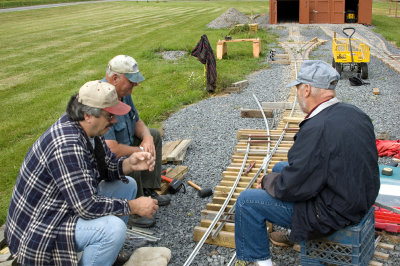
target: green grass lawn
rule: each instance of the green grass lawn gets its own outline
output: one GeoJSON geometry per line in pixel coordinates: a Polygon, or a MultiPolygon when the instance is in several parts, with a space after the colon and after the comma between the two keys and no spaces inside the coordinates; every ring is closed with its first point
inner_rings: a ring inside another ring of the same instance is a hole
{"type": "Polygon", "coordinates": [[[373,10],[372,23],[375,27],[374,31],[381,34],[386,39],[391,42],[398,47],[400,47],[400,2],[398,6],[397,18],[394,18],[395,12],[395,6],[393,2],[391,13],[389,17],[389,3],[385,1],[385,2],[381,1],[377,1],[373,3],[373,10]]]}
{"type": "MultiPolygon", "coordinates": [[[[133,97],[142,119],[152,127],[161,127],[161,122],[171,113],[185,106],[210,96],[204,91],[204,66],[190,54],[202,35],[206,33],[214,50],[218,40],[230,30],[214,30],[206,28],[206,24],[218,17],[232,6],[246,14],[266,13],[268,6],[266,1],[244,1],[128,2],[95,3],[17,12],[0,13],[0,63],[2,67],[0,74],[0,202],[0,224],[4,223],[9,200],[22,161],[31,144],[64,112],[68,99],[87,81],[103,78],[108,60],[119,54],[127,54],[132,56],[138,61],[141,72],[146,79],[140,86],[134,89],[133,97]],[[162,59],[158,52],[167,50],[182,50],[188,52],[188,56],[176,61],[169,61],[162,59]]],[[[263,63],[269,44],[275,40],[273,36],[263,31],[253,35],[241,34],[234,38],[257,37],[262,38],[262,53],[260,58],[252,58],[252,43],[233,44],[229,46],[228,58],[217,62],[218,80],[218,89],[243,79],[248,74],[259,69],[266,67],[263,63]]]]}
{"type": "MultiPolygon", "coordinates": [[[[29,6],[47,4],[63,3],[74,2],[81,2],[82,0],[81,1],[77,0],[1,0],[0,3],[0,9],[7,8],[12,8],[16,7],[29,6]]],[[[97,1],[95,0],[83,0],[86,1],[97,1]]]]}

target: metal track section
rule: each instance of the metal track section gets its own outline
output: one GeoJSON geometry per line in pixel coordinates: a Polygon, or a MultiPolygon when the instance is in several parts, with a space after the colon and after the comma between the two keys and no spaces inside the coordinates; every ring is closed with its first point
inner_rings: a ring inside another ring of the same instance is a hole
{"type": "Polygon", "coordinates": [[[219,220],[222,215],[232,196],[234,192],[242,174],[246,163],[251,142],[251,137],[248,138],[248,143],[246,152],[245,157],[243,161],[242,166],[236,179],[235,183],[232,187],[232,188],[223,205],[211,224],[206,232],[198,243],[193,251],[184,264],[184,266],[186,265],[190,265],[196,255],[208,237],[212,230],[219,220]]]}

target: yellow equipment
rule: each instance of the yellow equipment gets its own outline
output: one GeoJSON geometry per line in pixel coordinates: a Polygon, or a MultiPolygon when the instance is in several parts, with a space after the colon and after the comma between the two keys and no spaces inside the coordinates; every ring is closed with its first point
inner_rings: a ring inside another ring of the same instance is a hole
{"type": "Polygon", "coordinates": [[[343,33],[349,38],[336,38],[336,32],[333,39],[332,46],[332,51],[333,55],[332,66],[339,72],[340,76],[345,66],[349,66],[351,72],[357,68],[357,72],[361,74],[361,79],[368,79],[368,63],[370,59],[370,49],[368,45],[361,41],[357,39],[351,37],[355,32],[355,28],[351,27],[346,27],[348,28],[343,28],[343,33]],[[350,35],[346,33],[346,30],[354,30],[350,35]],[[354,51],[353,47],[358,47],[354,51]]]}

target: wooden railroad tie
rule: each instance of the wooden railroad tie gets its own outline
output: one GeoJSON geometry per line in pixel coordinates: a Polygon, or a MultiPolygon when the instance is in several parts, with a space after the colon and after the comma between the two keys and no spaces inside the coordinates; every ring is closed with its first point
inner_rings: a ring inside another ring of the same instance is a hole
{"type": "Polygon", "coordinates": [[[162,150],[162,164],[170,163],[175,164],[182,164],[185,155],[188,148],[192,141],[191,139],[186,139],[184,140],[180,140],[167,142],[163,147],[162,150]]]}

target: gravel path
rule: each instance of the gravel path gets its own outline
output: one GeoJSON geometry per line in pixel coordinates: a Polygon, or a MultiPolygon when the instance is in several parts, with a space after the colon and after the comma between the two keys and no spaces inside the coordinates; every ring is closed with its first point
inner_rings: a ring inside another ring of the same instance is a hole
{"type": "MultiPolygon", "coordinates": [[[[236,134],[239,129],[248,128],[265,128],[262,119],[244,119],[240,117],[240,108],[258,108],[252,96],[253,92],[260,101],[285,101],[289,91],[284,87],[290,80],[290,70],[288,66],[273,65],[268,69],[248,75],[249,87],[240,93],[233,93],[228,96],[213,97],[187,107],[170,116],[163,124],[165,133],[164,142],[180,139],[194,139],[188,150],[183,164],[189,167],[188,175],[185,180],[192,180],[200,186],[213,188],[221,182],[222,173],[229,164],[236,142],[236,134]]],[[[383,132],[389,132],[392,139],[400,139],[400,129],[399,125],[400,117],[400,95],[398,91],[400,80],[400,75],[372,56],[369,66],[369,85],[357,87],[350,86],[348,78],[355,74],[350,72],[344,72],[343,76],[336,89],[338,98],[342,101],[356,105],[369,115],[373,121],[376,134],[383,132]],[[380,88],[381,95],[373,95],[372,88],[380,88]]],[[[198,242],[193,242],[193,233],[194,227],[200,225],[200,213],[205,207],[206,203],[211,202],[212,197],[203,199],[197,196],[197,191],[191,187],[187,187],[187,192],[172,195],[172,203],[166,207],[162,207],[156,216],[157,221],[156,227],[152,228],[156,235],[162,238],[155,246],[164,246],[170,248],[172,252],[172,257],[169,265],[183,265],[198,242]]],[[[234,253],[233,249],[204,244],[192,265],[225,265],[234,253]]],[[[331,63],[331,41],[318,26],[308,26],[301,27],[301,34],[306,40],[315,37],[328,40],[326,44],[319,47],[310,55],[310,59],[320,59],[331,63]]],[[[289,248],[283,248],[271,246],[273,260],[279,265],[300,265],[299,254],[289,248]]],[[[400,265],[399,244],[391,254],[388,261],[381,261],[386,265],[400,265]]],[[[288,32],[286,28],[281,25],[272,30],[283,38],[287,38],[288,32]]],[[[390,158],[382,158],[380,163],[391,162],[390,158]]]]}

